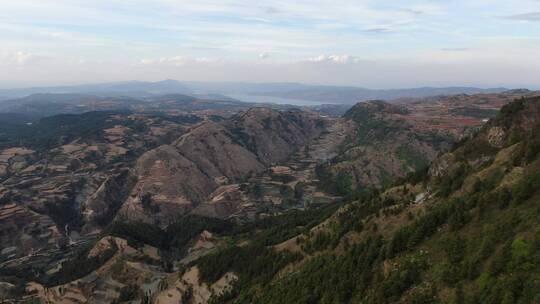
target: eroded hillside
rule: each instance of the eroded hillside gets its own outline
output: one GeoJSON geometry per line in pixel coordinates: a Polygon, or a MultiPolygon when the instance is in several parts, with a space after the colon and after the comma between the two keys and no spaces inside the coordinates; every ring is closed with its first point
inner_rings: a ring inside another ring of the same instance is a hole
{"type": "MultiPolygon", "coordinates": [[[[2,264],[0,290],[6,298],[38,298],[69,303],[142,301],[146,303],[321,303],[447,302],[462,298],[470,302],[493,302],[505,296],[509,301],[534,298],[534,284],[524,284],[536,276],[536,267],[525,269],[517,284],[512,274],[521,262],[535,265],[537,196],[539,100],[534,98],[511,103],[471,137],[465,136],[449,153],[443,153],[456,139],[455,134],[441,131],[438,124],[414,124],[418,115],[406,106],[374,101],[357,105],[341,119],[323,118],[310,112],[253,109],[218,122],[209,121],[179,128],[182,135],[161,146],[137,149],[129,171],[118,161],[89,170],[86,159],[62,174],[39,179],[30,176],[29,182],[3,184],[2,214],[10,220],[1,241],[12,245],[1,251],[7,261],[2,264]],[[65,176],[76,176],[79,168],[85,173],[108,167],[107,176],[88,191],[68,190],[87,195],[83,209],[80,229],[12,200],[25,194],[25,202],[39,201],[43,196],[30,197],[29,189],[65,176]],[[93,238],[82,238],[76,249],[53,244],[67,233],[76,241],[74,230],[83,234],[102,231],[93,238]],[[516,284],[511,294],[502,294],[500,285],[516,284]],[[31,251],[44,246],[54,247],[47,251],[31,251]],[[415,152],[403,153],[403,145],[415,152]],[[401,176],[401,183],[392,185],[401,176]]],[[[24,169],[43,160],[30,148],[5,150],[6,182],[22,178],[24,169]]],[[[116,121],[102,129],[109,143],[131,151],[138,133],[116,121]]],[[[59,152],[80,155],[96,144],[69,139],[59,152]]],[[[476,117],[474,126],[480,126],[485,118],[476,117]]]]}
{"type": "Polygon", "coordinates": [[[206,123],[194,129],[180,138],[170,145],[165,145],[144,154],[137,162],[138,181],[130,198],[124,205],[119,216],[132,220],[138,219],[149,221],[156,219],[165,223],[169,223],[179,216],[193,209],[208,199],[210,195],[220,186],[235,184],[264,171],[271,166],[287,161],[295,152],[307,145],[324,130],[325,122],[316,116],[298,111],[277,111],[266,108],[255,108],[219,123],[206,123]]]}
{"type": "Polygon", "coordinates": [[[7,148],[2,150],[0,160],[0,186],[2,251],[0,261],[30,254],[42,249],[63,246],[70,242],[85,241],[78,236],[98,233],[103,228],[110,223],[128,195],[136,180],[131,168],[138,156],[148,149],[173,140],[187,131],[190,125],[201,120],[193,117],[181,117],[171,118],[122,112],[91,112],[80,115],[62,115],[45,118],[34,125],[32,129],[24,130],[17,134],[18,143],[25,146],[7,148]]]}

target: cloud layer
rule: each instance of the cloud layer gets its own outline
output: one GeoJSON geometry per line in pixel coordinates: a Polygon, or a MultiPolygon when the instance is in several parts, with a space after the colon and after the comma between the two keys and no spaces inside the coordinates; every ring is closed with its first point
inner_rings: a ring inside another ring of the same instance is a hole
{"type": "Polygon", "coordinates": [[[222,80],[327,82],[379,87],[445,84],[482,85],[533,85],[540,74],[540,58],[534,55],[540,50],[540,21],[540,6],[540,2],[532,0],[467,0],[445,1],[421,0],[387,1],[359,0],[304,0],[292,1],[274,0],[260,1],[236,0],[108,0],[85,1],[77,0],[26,0],[0,2],[0,67],[5,73],[0,73],[0,83],[41,83],[48,82],[125,80],[130,79],[156,80],[166,78],[189,80],[222,80]],[[490,70],[480,77],[481,69],[490,70]]]}

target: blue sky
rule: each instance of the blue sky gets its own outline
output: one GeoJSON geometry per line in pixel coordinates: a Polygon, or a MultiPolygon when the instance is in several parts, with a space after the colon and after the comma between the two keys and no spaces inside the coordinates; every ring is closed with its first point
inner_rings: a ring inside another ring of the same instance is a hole
{"type": "Polygon", "coordinates": [[[9,86],[113,81],[120,80],[157,80],[164,79],[224,81],[293,81],[311,83],[344,84],[378,88],[455,85],[540,87],[537,83],[540,74],[540,0],[410,0],[398,1],[300,0],[294,1],[272,0],[261,1],[229,0],[159,0],[155,1],[127,0],[94,1],[64,0],[0,0],[0,85],[9,86]]]}

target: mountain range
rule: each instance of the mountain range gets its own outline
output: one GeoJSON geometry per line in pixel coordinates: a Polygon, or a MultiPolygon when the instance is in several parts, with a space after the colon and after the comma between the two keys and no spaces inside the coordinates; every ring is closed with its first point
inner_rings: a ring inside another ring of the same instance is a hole
{"type": "Polygon", "coordinates": [[[377,99],[386,100],[391,100],[399,98],[419,98],[431,96],[444,95],[490,93],[495,93],[507,90],[503,88],[495,88],[485,89],[470,87],[445,87],[439,88],[429,87],[405,89],[396,89],[378,90],[346,86],[309,85],[296,83],[250,83],[228,82],[182,82],[174,80],[166,80],[155,82],[134,81],[66,86],[7,89],[0,90],[0,96],[4,99],[18,98],[40,93],[71,94],[79,94],[96,95],[104,97],[116,97],[120,96],[141,98],[154,95],[173,94],[182,94],[193,95],[203,98],[222,99],[226,96],[235,96],[244,101],[250,101],[268,98],[280,98],[285,101],[298,100],[308,101],[313,104],[354,104],[361,101],[377,99]]]}

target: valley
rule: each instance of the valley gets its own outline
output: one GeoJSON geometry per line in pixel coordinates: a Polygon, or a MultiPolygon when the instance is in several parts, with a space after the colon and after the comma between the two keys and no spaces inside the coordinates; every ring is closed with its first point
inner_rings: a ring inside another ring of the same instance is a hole
{"type": "MultiPolygon", "coordinates": [[[[165,102],[158,106],[113,110],[107,105],[103,111],[54,115],[35,120],[21,130],[5,132],[0,160],[0,216],[1,220],[0,291],[8,297],[39,298],[54,302],[77,303],[139,300],[145,303],[206,303],[266,301],[266,292],[277,300],[281,282],[293,280],[312,264],[333,253],[345,254],[377,235],[389,240],[412,219],[430,211],[426,206],[438,202],[442,191],[456,197],[462,195],[451,181],[442,180],[455,158],[446,152],[474,153],[458,146],[474,141],[488,119],[498,119],[498,109],[523,96],[535,101],[536,92],[512,91],[494,94],[444,96],[417,100],[373,101],[358,103],[340,117],[323,116],[317,109],[288,107],[256,107],[194,102],[181,103],[171,102],[171,97],[153,97],[165,102]],[[271,283],[273,287],[262,293],[253,291],[256,285],[271,283]],[[238,256],[254,257],[253,264],[238,264],[238,256]],[[259,263],[273,265],[269,269],[259,263]]],[[[504,146],[505,134],[489,131],[491,151],[504,146]]],[[[504,181],[508,186],[522,175],[517,168],[504,181]]]]}

